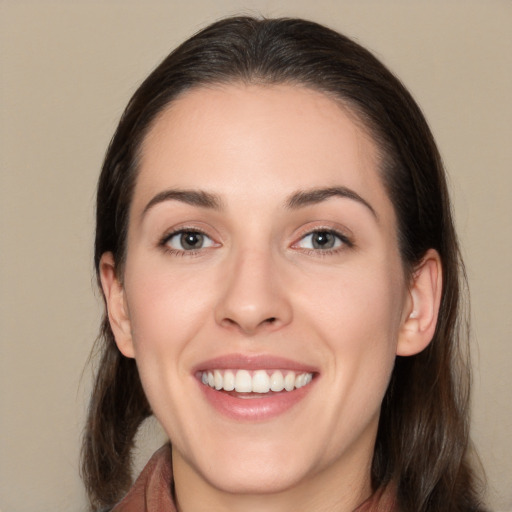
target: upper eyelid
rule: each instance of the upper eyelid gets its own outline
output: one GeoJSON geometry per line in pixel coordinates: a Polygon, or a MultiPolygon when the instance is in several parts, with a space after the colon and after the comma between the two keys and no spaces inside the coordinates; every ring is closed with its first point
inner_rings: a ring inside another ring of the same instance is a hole
{"type": "MultiPolygon", "coordinates": [[[[330,222],[312,221],[303,225],[299,228],[295,230],[295,234],[291,236],[292,240],[289,246],[294,246],[301,240],[307,236],[319,232],[329,232],[339,237],[345,245],[355,245],[353,232],[348,228],[344,226],[333,226],[330,222]]],[[[158,239],[158,244],[164,244],[173,237],[181,233],[193,232],[199,233],[211,239],[217,245],[223,245],[226,232],[223,236],[210,226],[204,228],[194,223],[185,223],[182,225],[178,225],[168,229],[158,239]]]]}
{"type": "Polygon", "coordinates": [[[165,231],[163,235],[159,239],[159,243],[164,243],[171,238],[181,233],[199,233],[209,238],[215,242],[217,237],[211,234],[210,230],[201,227],[189,225],[181,225],[183,226],[175,227],[171,228],[165,231]]]}
{"type": "Polygon", "coordinates": [[[211,238],[205,231],[197,228],[177,228],[179,229],[174,229],[170,230],[164,234],[162,238],[171,238],[179,234],[186,233],[199,233],[203,235],[207,236],[211,238]]]}
{"type": "Polygon", "coordinates": [[[299,229],[299,233],[294,235],[294,241],[290,244],[290,248],[302,251],[321,254],[325,255],[338,253],[348,249],[353,249],[357,247],[355,237],[352,231],[347,227],[338,223],[334,226],[332,222],[313,221],[304,225],[299,229]],[[328,249],[313,249],[303,248],[299,246],[300,242],[310,235],[319,232],[329,232],[336,236],[340,241],[341,245],[337,247],[328,249]]]}
{"type": "Polygon", "coordinates": [[[314,235],[316,233],[320,233],[324,232],[333,234],[335,236],[345,245],[353,246],[353,243],[350,237],[344,234],[339,231],[332,229],[315,229],[305,233],[298,238],[292,245],[293,246],[297,245],[301,241],[305,239],[306,237],[314,235]]]}
{"type": "Polygon", "coordinates": [[[310,234],[320,232],[330,232],[343,238],[350,240],[354,240],[354,235],[352,231],[348,228],[344,226],[340,226],[337,222],[335,226],[331,223],[322,222],[318,223],[314,220],[313,222],[307,223],[297,230],[296,231],[294,237],[298,240],[310,234]]]}
{"type": "Polygon", "coordinates": [[[215,239],[199,229],[195,228],[190,229],[182,228],[170,231],[159,240],[158,244],[159,248],[164,250],[166,252],[170,252],[176,254],[193,256],[191,255],[199,255],[203,251],[211,249],[213,247],[220,245],[215,239]],[[211,242],[208,246],[190,249],[191,250],[176,248],[172,247],[170,241],[176,237],[178,237],[185,233],[194,233],[201,234],[211,242]]]}

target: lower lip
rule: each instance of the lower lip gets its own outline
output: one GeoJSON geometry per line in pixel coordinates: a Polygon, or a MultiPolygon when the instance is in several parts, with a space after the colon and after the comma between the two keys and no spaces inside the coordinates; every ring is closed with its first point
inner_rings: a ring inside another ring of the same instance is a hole
{"type": "Polygon", "coordinates": [[[198,383],[208,402],[220,413],[232,419],[239,421],[261,421],[271,419],[283,414],[304,399],[311,389],[317,379],[313,379],[313,381],[307,385],[289,392],[285,391],[278,393],[270,393],[267,395],[261,395],[257,397],[240,398],[221,391],[216,390],[199,382],[198,383]]]}

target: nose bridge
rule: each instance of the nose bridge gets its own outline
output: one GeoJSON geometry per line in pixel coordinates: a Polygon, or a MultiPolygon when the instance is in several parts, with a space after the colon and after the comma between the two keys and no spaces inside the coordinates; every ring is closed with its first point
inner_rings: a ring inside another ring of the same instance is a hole
{"type": "Polygon", "coordinates": [[[216,315],[217,322],[225,326],[235,326],[246,334],[251,334],[262,329],[276,329],[288,323],[291,319],[292,311],[279,270],[276,257],[270,247],[254,247],[249,245],[232,250],[229,263],[226,267],[224,277],[224,284],[217,308],[216,315]]]}

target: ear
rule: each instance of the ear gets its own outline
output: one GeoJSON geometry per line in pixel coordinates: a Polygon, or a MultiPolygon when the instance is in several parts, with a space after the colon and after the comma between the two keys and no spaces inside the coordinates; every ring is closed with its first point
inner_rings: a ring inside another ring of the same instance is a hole
{"type": "Polygon", "coordinates": [[[430,249],[414,272],[410,286],[399,335],[396,354],[400,356],[409,356],[419,353],[428,346],[434,335],[436,327],[441,297],[442,285],[442,270],[441,259],[437,251],[430,249]]]}
{"type": "Polygon", "coordinates": [[[131,331],[131,327],[124,289],[116,274],[114,257],[110,251],[102,255],[99,266],[101,283],[106,302],[109,321],[119,350],[124,356],[134,358],[134,350],[131,331]]]}

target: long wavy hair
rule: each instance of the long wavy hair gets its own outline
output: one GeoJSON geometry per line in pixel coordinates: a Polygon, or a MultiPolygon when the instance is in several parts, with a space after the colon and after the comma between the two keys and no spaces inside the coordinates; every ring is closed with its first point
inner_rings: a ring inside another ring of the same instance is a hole
{"type": "MultiPolygon", "coordinates": [[[[145,80],[129,102],[107,151],[98,186],[95,249],[94,259],[97,276],[102,253],[113,252],[118,276],[122,279],[130,204],[136,180],[142,142],[159,114],[184,91],[211,84],[244,83],[268,85],[279,84],[297,84],[325,93],[348,108],[371,135],[379,150],[381,178],[395,209],[401,256],[406,273],[411,274],[429,248],[437,250],[442,258],[443,286],[439,318],[433,341],[422,353],[409,357],[398,357],[383,403],[371,471],[372,483],[375,490],[392,481],[397,485],[399,506],[402,511],[421,512],[480,511],[476,482],[469,461],[468,413],[470,378],[465,314],[461,309],[460,297],[465,288],[465,277],[452,217],[443,165],[431,132],[418,106],[398,79],[368,51],[347,37],[316,23],[298,19],[258,19],[250,17],[233,17],[214,23],[190,38],[170,54],[145,80]]],[[[82,474],[92,509],[109,509],[124,495],[131,483],[131,455],[136,433],[143,420],[152,414],[142,387],[135,362],[119,353],[105,313],[97,342],[101,355],[90,403],[82,450],[82,474]]]]}

